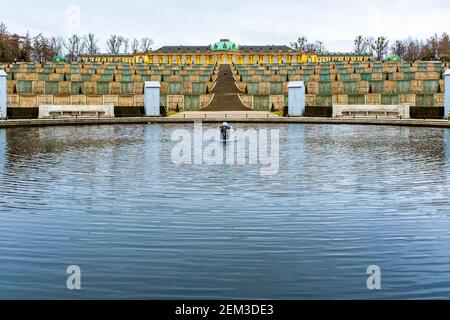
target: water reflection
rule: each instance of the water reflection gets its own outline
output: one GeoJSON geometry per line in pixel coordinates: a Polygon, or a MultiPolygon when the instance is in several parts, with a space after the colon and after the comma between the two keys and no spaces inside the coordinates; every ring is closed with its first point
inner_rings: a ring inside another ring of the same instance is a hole
{"type": "MultiPolygon", "coordinates": [[[[184,125],[126,125],[120,126],[33,128],[0,130],[0,276],[0,298],[282,298],[450,298],[450,256],[450,232],[449,131],[440,129],[357,126],[307,125],[267,125],[263,128],[280,130],[280,171],[276,176],[261,177],[260,165],[173,165],[170,155],[175,144],[171,139],[172,132],[184,125]],[[86,274],[83,292],[74,293],[64,291],[65,269],[70,264],[79,264],[86,274]],[[383,269],[383,291],[375,293],[365,288],[367,265],[377,264],[383,269]]],[[[239,129],[255,128],[251,125],[239,125],[239,129]]]]}
{"type": "Polygon", "coordinates": [[[6,137],[7,131],[5,130],[0,129],[0,172],[3,172],[4,168],[5,161],[6,155],[7,140],[6,137]]]}
{"type": "Polygon", "coordinates": [[[445,158],[447,165],[447,173],[449,168],[450,170],[450,130],[446,130],[445,132],[444,130],[443,138],[445,149],[444,147],[445,153],[445,158]]]}

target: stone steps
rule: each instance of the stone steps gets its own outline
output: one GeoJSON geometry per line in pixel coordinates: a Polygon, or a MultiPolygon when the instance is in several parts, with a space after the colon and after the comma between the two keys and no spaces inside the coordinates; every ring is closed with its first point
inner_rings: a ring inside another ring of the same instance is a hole
{"type": "Polygon", "coordinates": [[[215,94],[214,99],[210,105],[201,111],[251,111],[253,110],[242,104],[241,100],[239,98],[238,94],[242,93],[236,86],[232,71],[230,65],[221,65],[219,69],[219,75],[217,79],[217,83],[215,87],[211,92],[215,94]]]}

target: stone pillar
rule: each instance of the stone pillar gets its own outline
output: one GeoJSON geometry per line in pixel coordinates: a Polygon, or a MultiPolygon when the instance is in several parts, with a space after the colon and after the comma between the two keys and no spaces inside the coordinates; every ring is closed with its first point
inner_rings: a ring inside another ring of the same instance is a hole
{"type": "Polygon", "coordinates": [[[5,71],[4,70],[0,70],[0,119],[6,119],[7,117],[7,75],[5,71]]]}
{"type": "Polygon", "coordinates": [[[445,93],[444,106],[445,106],[444,117],[446,118],[450,118],[450,69],[447,69],[445,73],[444,72],[445,86],[445,90],[444,88],[445,93]]]}
{"type": "Polygon", "coordinates": [[[299,117],[304,116],[305,112],[305,81],[296,81],[294,82],[289,82],[288,87],[288,115],[292,117],[299,117]]]}
{"type": "Polygon", "coordinates": [[[160,89],[161,87],[160,82],[154,81],[148,81],[146,83],[145,81],[144,101],[145,116],[159,116],[161,115],[160,110],[160,89]]]}

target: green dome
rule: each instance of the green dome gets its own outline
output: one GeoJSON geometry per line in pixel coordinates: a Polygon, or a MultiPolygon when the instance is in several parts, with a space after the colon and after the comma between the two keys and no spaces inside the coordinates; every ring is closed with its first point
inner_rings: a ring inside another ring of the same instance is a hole
{"type": "Polygon", "coordinates": [[[387,60],[393,62],[397,62],[401,61],[401,58],[397,55],[391,54],[393,55],[388,55],[387,60]]]}
{"type": "Polygon", "coordinates": [[[57,55],[56,53],[56,56],[52,58],[52,62],[65,62],[66,60],[65,56],[62,55],[58,53],[57,55]]]}
{"type": "Polygon", "coordinates": [[[236,51],[240,48],[233,42],[232,42],[228,39],[221,39],[220,41],[211,46],[211,50],[214,51],[236,51]]]}

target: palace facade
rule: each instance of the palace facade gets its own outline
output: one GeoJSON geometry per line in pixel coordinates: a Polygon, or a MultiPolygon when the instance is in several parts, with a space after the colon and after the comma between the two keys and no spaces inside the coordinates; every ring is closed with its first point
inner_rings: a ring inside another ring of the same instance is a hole
{"type": "Polygon", "coordinates": [[[140,63],[159,64],[178,65],[199,64],[204,65],[227,64],[247,65],[250,64],[287,64],[350,61],[368,61],[372,58],[368,55],[361,55],[350,53],[329,53],[321,54],[300,52],[284,45],[273,45],[255,46],[247,45],[241,46],[227,39],[223,39],[213,45],[205,46],[166,46],[156,50],[147,52],[137,52],[133,54],[107,54],[83,55],[79,58],[81,62],[92,62],[109,63],[113,62],[120,63],[140,63]]]}

